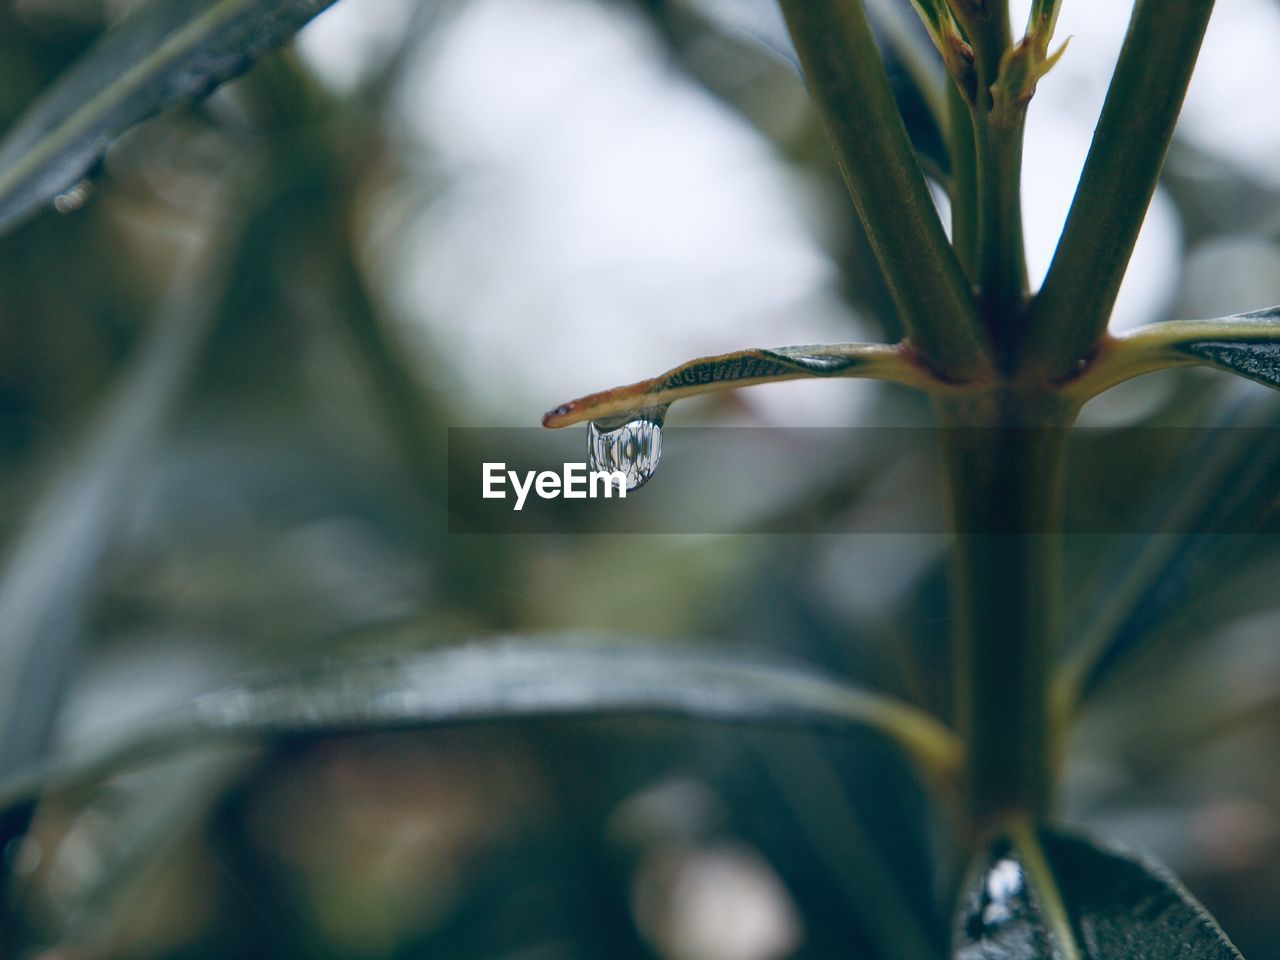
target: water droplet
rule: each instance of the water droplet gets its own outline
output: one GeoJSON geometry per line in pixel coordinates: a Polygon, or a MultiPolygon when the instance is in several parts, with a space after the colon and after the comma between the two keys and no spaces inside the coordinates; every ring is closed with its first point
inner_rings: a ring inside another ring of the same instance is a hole
{"type": "Polygon", "coordinates": [[[88,200],[92,192],[93,186],[90,180],[84,179],[54,198],[53,205],[57,213],[68,214],[82,207],[88,200]]]}
{"type": "Polygon", "coordinates": [[[1008,838],[998,841],[984,858],[985,866],[969,875],[961,923],[952,956],[957,960],[988,960],[1017,957],[1060,957],[1061,953],[1051,944],[1039,903],[1034,894],[1017,850],[1008,838]]]}
{"type": "Polygon", "coordinates": [[[1013,919],[1017,901],[1023,889],[1022,869],[1018,862],[1010,858],[1001,858],[994,863],[986,878],[986,891],[987,903],[983,912],[983,924],[989,928],[1013,919]]]}
{"type": "Polygon", "coordinates": [[[632,412],[619,419],[591,421],[588,428],[588,459],[592,471],[621,471],[626,477],[627,491],[635,490],[646,483],[657,469],[661,457],[662,425],[666,410],[665,406],[632,412]]]}

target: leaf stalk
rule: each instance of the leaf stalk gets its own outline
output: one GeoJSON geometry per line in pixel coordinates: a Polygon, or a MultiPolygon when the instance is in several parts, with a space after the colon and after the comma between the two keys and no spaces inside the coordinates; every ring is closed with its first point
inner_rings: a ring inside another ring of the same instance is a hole
{"type": "Polygon", "coordinates": [[[1066,224],[1043,286],[1029,307],[1027,357],[1051,378],[1068,376],[1080,360],[1088,358],[1103,335],[1155,187],[1213,7],[1213,0],[1187,0],[1173,4],[1164,0],[1137,0],[1114,74],[1066,224]]]}
{"type": "Polygon", "coordinates": [[[882,269],[911,344],[932,367],[956,382],[979,377],[989,368],[981,319],[967,280],[945,234],[899,112],[860,0],[784,0],[780,3],[841,170],[873,250],[882,269]]]}

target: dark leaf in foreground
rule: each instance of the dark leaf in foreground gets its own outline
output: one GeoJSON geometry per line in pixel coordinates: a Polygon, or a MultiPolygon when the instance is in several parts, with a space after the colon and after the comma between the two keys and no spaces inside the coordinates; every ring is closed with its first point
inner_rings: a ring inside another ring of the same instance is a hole
{"type": "Polygon", "coordinates": [[[112,737],[71,747],[47,762],[0,783],[0,809],[45,790],[89,781],[151,758],[184,749],[238,740],[415,728],[470,721],[541,716],[615,716],[621,714],[664,714],[722,721],[875,729],[899,741],[926,770],[942,775],[953,774],[961,756],[957,739],[945,726],[912,706],[811,671],[641,644],[597,646],[519,639],[378,659],[338,660],[210,693],[112,737]]]}
{"type": "Polygon", "coordinates": [[[1025,829],[992,845],[970,877],[956,922],[954,956],[958,960],[1196,960],[1241,960],[1240,955],[1206,911],[1164,867],[1133,854],[1063,833],[1025,829]]]}

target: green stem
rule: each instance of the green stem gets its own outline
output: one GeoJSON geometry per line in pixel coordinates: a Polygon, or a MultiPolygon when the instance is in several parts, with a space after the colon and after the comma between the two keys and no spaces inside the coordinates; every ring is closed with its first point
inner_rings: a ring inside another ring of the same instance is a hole
{"type": "Polygon", "coordinates": [[[964,30],[974,53],[974,64],[978,79],[978,104],[989,106],[990,91],[998,77],[1001,58],[1011,44],[1011,29],[1008,4],[978,0],[953,0],[952,7],[957,20],[964,30]]]}
{"type": "Polygon", "coordinates": [[[897,107],[860,0],[781,0],[781,5],[841,169],[912,344],[932,367],[954,381],[980,377],[988,369],[981,319],[964,273],[945,235],[897,107]]]}
{"type": "Polygon", "coordinates": [[[948,124],[951,173],[951,218],[952,240],[958,259],[969,278],[976,278],[978,237],[978,189],[974,131],[971,113],[957,86],[947,82],[948,124]]]}
{"type": "Polygon", "coordinates": [[[1004,387],[969,400],[938,400],[954,525],[952,594],[957,726],[968,747],[965,808],[975,837],[1011,814],[1041,819],[1049,809],[1057,748],[1051,725],[1049,684],[1059,638],[1061,584],[1059,535],[1062,473],[1068,431],[1075,410],[1048,393],[1018,393],[1004,387]]]}
{"type": "Polygon", "coordinates": [[[1012,368],[1015,333],[1023,314],[1028,291],[1021,209],[1021,171],[1025,109],[1012,118],[996,115],[993,90],[1000,78],[1000,65],[1011,45],[1011,30],[1007,3],[989,3],[980,11],[963,2],[955,4],[958,17],[972,44],[977,81],[974,100],[970,107],[978,188],[976,281],[990,339],[994,342],[998,364],[1007,371],[1012,368]]]}
{"type": "Polygon", "coordinates": [[[1015,339],[1024,312],[1028,291],[1022,223],[1020,184],[1024,125],[1021,118],[1014,127],[1003,127],[983,119],[975,132],[980,195],[978,284],[983,311],[1002,368],[1010,370],[1014,362],[1015,339]]]}
{"type": "Polygon", "coordinates": [[[1079,361],[1088,357],[1104,331],[1154,189],[1212,9],[1214,0],[1138,0],[1068,218],[1045,283],[1030,307],[1027,355],[1051,377],[1066,376],[1079,361]]]}

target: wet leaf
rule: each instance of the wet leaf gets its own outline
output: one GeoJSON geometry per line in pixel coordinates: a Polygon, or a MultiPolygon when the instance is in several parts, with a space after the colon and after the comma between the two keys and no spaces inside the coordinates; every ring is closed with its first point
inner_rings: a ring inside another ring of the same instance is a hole
{"type": "Polygon", "coordinates": [[[205,96],[218,85],[248,69],[257,59],[289,38],[333,0],[153,0],[106,33],[90,51],[33,103],[0,143],[0,233],[10,229],[84,178],[116,138],[139,122],[172,105],[205,96]]]}
{"type": "Polygon", "coordinates": [[[1197,341],[1186,344],[1182,349],[1216,367],[1233,372],[1254,381],[1274,388],[1280,386],[1280,342],[1236,342],[1224,341],[1197,341]]]}
{"type": "Polygon", "coordinates": [[[1213,919],[1167,869],[1147,857],[1079,837],[1048,830],[1025,830],[993,843],[969,878],[956,921],[953,956],[958,960],[1167,960],[1240,960],[1240,955],[1213,919]]]}
{"type": "Polygon", "coordinates": [[[927,770],[949,776],[959,762],[959,742],[945,726],[911,706],[810,671],[639,644],[598,646],[531,640],[511,640],[380,659],[338,660],[210,693],[112,738],[73,746],[45,763],[0,783],[0,809],[46,790],[89,781],[151,758],[188,748],[239,740],[415,728],[499,718],[641,714],[675,715],[718,721],[873,728],[900,741],[927,770]]]}
{"type": "Polygon", "coordinates": [[[755,348],[692,360],[651,379],[585,396],[558,406],[544,415],[543,426],[562,427],[587,420],[620,418],[642,410],[664,408],[674,401],[700,394],[764,383],[813,377],[870,377],[919,384],[924,376],[899,347],[871,344],[837,344],[820,346],[801,346],[772,349],[755,348]]]}
{"type": "Polygon", "coordinates": [[[1280,387],[1280,305],[1252,312],[1209,320],[1184,320],[1163,322],[1143,327],[1114,339],[1080,380],[1091,396],[1127,379],[1164,368],[1198,363],[1233,373],[1273,388],[1280,387]]]}

